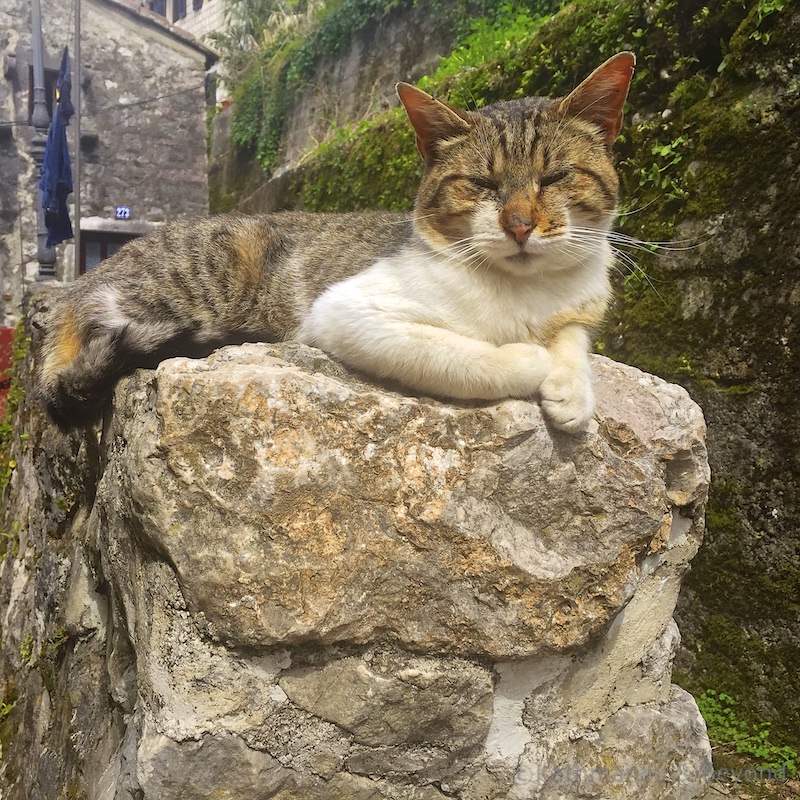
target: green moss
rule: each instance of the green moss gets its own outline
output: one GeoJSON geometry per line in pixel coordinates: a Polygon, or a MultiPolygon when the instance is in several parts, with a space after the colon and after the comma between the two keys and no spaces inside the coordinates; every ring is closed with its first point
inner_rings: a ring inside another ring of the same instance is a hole
{"type": "Polygon", "coordinates": [[[741,509],[751,504],[754,491],[747,485],[732,479],[718,479],[712,486],[706,509],[706,539],[685,580],[685,587],[691,594],[703,596],[704,615],[699,627],[692,632],[694,660],[691,672],[675,671],[674,680],[697,696],[708,690],[725,692],[737,701],[737,714],[750,725],[759,725],[763,720],[766,706],[778,701],[780,714],[773,718],[773,739],[777,744],[798,747],[797,732],[800,728],[800,712],[780,699],[771,697],[770,687],[795,686],[800,679],[800,669],[791,638],[781,636],[774,620],[796,619],[800,611],[800,565],[788,561],[762,565],[758,549],[759,533],[752,530],[741,509]]]}
{"type": "Polygon", "coordinates": [[[7,554],[10,554],[12,558],[17,558],[19,554],[19,535],[20,525],[18,521],[13,521],[11,527],[11,532],[0,531],[0,560],[4,560],[7,554]]]}
{"type": "Polygon", "coordinates": [[[697,73],[679,82],[669,96],[669,103],[670,107],[678,111],[684,110],[696,104],[708,96],[711,82],[707,76],[701,73],[697,73]]]}
{"type": "Polygon", "coordinates": [[[234,192],[220,190],[221,182],[213,182],[209,179],[209,210],[211,214],[218,214],[227,213],[235,210],[240,196],[234,192]]]}
{"type": "Polygon", "coordinates": [[[69,786],[67,793],[67,800],[86,800],[87,796],[85,792],[81,790],[77,783],[73,781],[69,786]]]}
{"type": "Polygon", "coordinates": [[[13,675],[7,680],[5,693],[0,703],[0,708],[2,711],[0,714],[0,746],[5,754],[8,750],[9,746],[13,741],[15,733],[15,728],[12,713],[17,704],[18,698],[18,692],[14,684],[14,680],[13,675]]]}
{"type": "MultiPolygon", "coordinates": [[[[663,101],[670,111],[666,120],[655,112],[627,131],[620,148],[624,195],[635,198],[636,213],[622,219],[622,231],[641,240],[666,241],[677,238],[676,226],[692,218],[705,220],[730,210],[732,203],[744,208],[763,207],[765,189],[775,182],[775,153],[790,152],[796,135],[789,116],[774,113],[775,91],[760,77],[757,65],[745,66],[741,49],[737,60],[731,61],[732,44],[719,49],[720,59],[716,70],[700,70],[678,81],[663,101]]],[[[755,215],[742,215],[742,228],[756,240],[763,239],[763,247],[755,246],[723,276],[714,275],[713,295],[716,308],[734,309],[736,318],[684,313],[681,305],[698,273],[695,257],[691,273],[676,267],[676,259],[645,258],[640,261],[657,291],[646,287],[636,299],[624,294],[616,306],[604,339],[606,353],[676,381],[691,377],[697,382],[713,381],[731,397],[759,390],[755,372],[731,373],[728,365],[708,359],[710,346],[729,350],[748,341],[747,330],[772,328],[775,319],[753,320],[756,303],[742,304],[738,302],[752,275],[776,273],[769,254],[774,242],[773,230],[794,225],[794,211],[783,203],[775,208],[768,231],[755,215]],[[682,361],[703,366],[689,377],[679,366],[682,361]]],[[[739,41],[752,26],[755,3],[740,7],[736,18],[725,4],[725,30],[739,23],[729,36],[739,41]]],[[[776,355],[765,353],[763,361],[769,364],[780,363],[776,355]]],[[[777,349],[765,341],[765,348],[777,349]]]]}
{"type": "Polygon", "coordinates": [[[712,536],[735,534],[741,530],[742,525],[741,516],[736,507],[735,500],[739,490],[737,482],[729,481],[716,481],[711,488],[705,510],[706,518],[706,526],[712,536]]]}
{"type": "Polygon", "coordinates": [[[22,661],[26,664],[30,662],[33,654],[34,639],[32,635],[29,635],[20,642],[19,649],[19,654],[22,661]]]}
{"type": "Polygon", "coordinates": [[[78,501],[78,493],[73,489],[67,489],[64,495],[58,496],[54,499],[54,504],[57,509],[66,513],[69,514],[75,506],[78,501]]]}
{"type": "Polygon", "coordinates": [[[69,638],[66,630],[62,627],[57,627],[52,636],[47,638],[43,644],[37,665],[43,684],[51,693],[54,691],[59,664],[64,654],[69,638]]]}
{"type": "Polygon", "coordinates": [[[15,706],[15,703],[9,703],[4,700],[0,700],[0,726],[3,721],[11,712],[15,706]]]}
{"type": "Polygon", "coordinates": [[[305,208],[315,211],[341,211],[357,209],[380,208],[391,210],[406,210],[412,206],[421,174],[421,161],[417,152],[413,132],[401,110],[395,110],[386,114],[376,121],[348,130],[341,131],[337,140],[320,148],[315,157],[303,171],[294,188],[305,208]]]}

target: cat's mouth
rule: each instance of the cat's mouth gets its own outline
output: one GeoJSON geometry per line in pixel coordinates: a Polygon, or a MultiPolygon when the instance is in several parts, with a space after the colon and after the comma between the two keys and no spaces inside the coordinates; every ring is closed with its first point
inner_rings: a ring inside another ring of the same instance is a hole
{"type": "Polygon", "coordinates": [[[545,252],[542,250],[521,250],[505,257],[506,261],[516,264],[524,264],[529,263],[542,257],[545,252]]]}

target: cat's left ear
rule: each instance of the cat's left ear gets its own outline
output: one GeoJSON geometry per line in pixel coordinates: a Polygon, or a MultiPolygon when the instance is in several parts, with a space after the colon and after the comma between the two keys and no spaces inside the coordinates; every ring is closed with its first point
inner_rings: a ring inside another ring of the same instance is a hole
{"type": "Polygon", "coordinates": [[[575,89],[561,101],[559,109],[562,113],[591,121],[602,128],[607,146],[611,147],[619,134],[622,124],[622,110],[626,100],[636,61],[634,54],[628,51],[619,53],[608,60],[599,67],[575,89]]]}
{"type": "Polygon", "coordinates": [[[396,89],[416,134],[418,148],[424,160],[428,163],[433,159],[435,144],[440,140],[468,132],[471,124],[466,113],[435,99],[422,90],[407,83],[398,83],[396,89]]]}

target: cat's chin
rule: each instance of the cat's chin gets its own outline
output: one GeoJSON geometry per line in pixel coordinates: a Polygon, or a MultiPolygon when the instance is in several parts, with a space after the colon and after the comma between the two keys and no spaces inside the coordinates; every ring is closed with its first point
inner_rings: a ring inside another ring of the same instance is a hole
{"type": "Polygon", "coordinates": [[[560,257],[551,250],[537,248],[521,250],[514,253],[494,254],[489,260],[497,271],[516,278],[541,278],[548,274],[561,272],[569,269],[576,264],[560,257]]]}
{"type": "Polygon", "coordinates": [[[536,251],[521,251],[504,257],[504,261],[514,264],[523,265],[528,265],[542,260],[545,256],[545,252],[541,249],[536,251]]]}
{"type": "Polygon", "coordinates": [[[523,276],[531,274],[540,274],[551,267],[552,253],[548,254],[546,248],[528,248],[517,250],[513,252],[496,252],[491,255],[491,260],[496,268],[516,276],[523,276]]]}

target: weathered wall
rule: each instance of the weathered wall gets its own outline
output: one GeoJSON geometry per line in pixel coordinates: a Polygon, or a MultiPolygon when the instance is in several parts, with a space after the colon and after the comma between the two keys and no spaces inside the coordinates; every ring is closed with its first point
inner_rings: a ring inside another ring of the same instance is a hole
{"type": "Polygon", "coordinates": [[[323,57],[316,64],[303,92],[293,99],[292,110],[285,133],[285,151],[278,171],[295,166],[341,125],[362,119],[399,104],[394,87],[401,80],[414,82],[434,70],[440,58],[448,53],[454,42],[454,31],[441,24],[424,4],[419,3],[406,8],[397,8],[357,33],[339,57],[323,57]]]}
{"type": "MultiPolygon", "coordinates": [[[[135,9],[121,9],[107,0],[87,0],[82,3],[83,114],[82,127],[84,141],[81,180],[82,216],[113,219],[115,205],[130,205],[134,222],[156,222],[208,212],[204,76],[207,53],[197,45],[190,45],[135,9]]],[[[0,278],[3,282],[0,324],[14,325],[20,314],[24,282],[36,275],[35,191],[38,180],[29,150],[33,131],[28,124],[29,71],[31,60],[30,3],[20,0],[1,0],[0,5],[0,50],[6,67],[0,82],[0,120],[15,123],[0,132],[0,278]]],[[[75,30],[70,3],[42,0],[46,69],[58,69],[64,44],[74,47],[66,32],[75,30]]],[[[75,263],[72,243],[59,247],[59,272],[75,263]]],[[[75,155],[74,123],[68,131],[70,154],[75,155]]]]}
{"type": "MultiPolygon", "coordinates": [[[[708,478],[702,414],[681,388],[596,357],[597,425],[578,439],[548,429],[536,404],[520,401],[459,406],[410,397],[360,381],[317,350],[291,344],[226,348],[204,360],[175,359],[121,383],[104,434],[62,436],[26,401],[18,410],[5,518],[7,552],[0,568],[2,792],[10,800],[74,797],[161,800],[220,797],[376,800],[383,798],[554,798],[581,794],[633,800],[688,800],[701,795],[711,760],[705,728],[692,697],[670,683],[670,670],[679,635],[672,616],[682,577],[700,542],[708,478]]],[[[36,350],[38,316],[29,328],[35,343],[21,370],[27,380],[36,350]]]]}
{"type": "MultiPolygon", "coordinates": [[[[605,339],[607,354],[684,384],[703,409],[709,425],[709,454],[714,480],[708,511],[708,536],[685,586],[678,617],[684,640],[679,662],[682,684],[696,693],[708,687],[735,695],[738,711],[772,721],[772,735],[800,746],[800,613],[800,379],[796,365],[800,348],[800,191],[800,86],[796,77],[800,56],[800,8],[791,3],[774,16],[762,19],[755,2],[721,47],[722,70],[707,56],[709,68],[685,79],[665,103],[666,112],[642,115],[639,130],[655,129],[659,143],[676,144],[680,159],[670,171],[667,190],[640,192],[637,207],[654,200],[654,206],[632,216],[624,230],[649,239],[673,238],[675,249],[640,261],[652,284],[647,286],[634,277],[620,293],[605,339]]],[[[733,28],[732,19],[721,18],[714,33],[733,28]]],[[[653,141],[633,133],[632,140],[641,149],[653,141]]],[[[653,158],[660,168],[666,159],[653,158]]]]}

